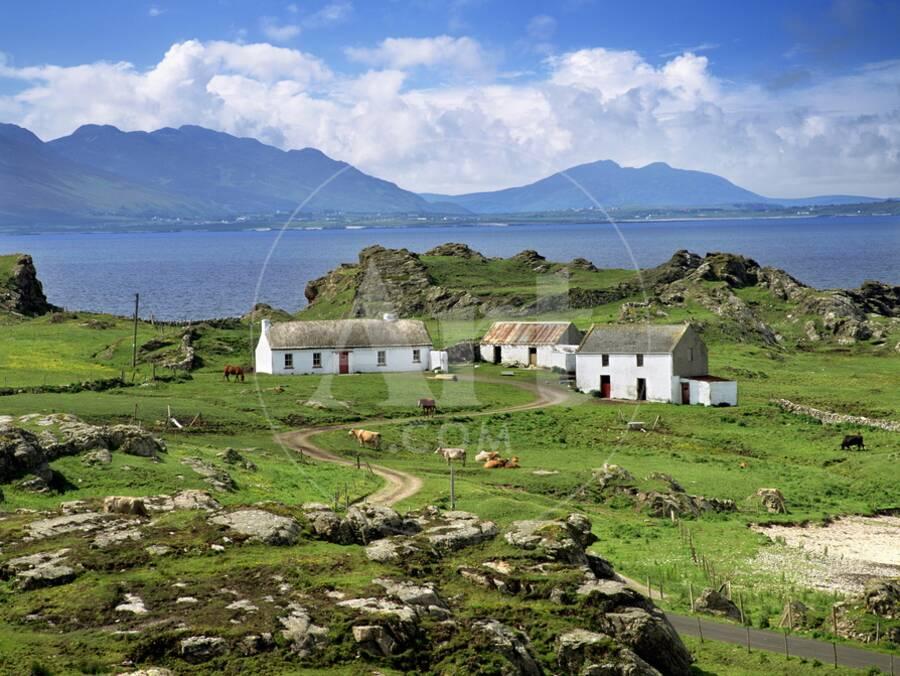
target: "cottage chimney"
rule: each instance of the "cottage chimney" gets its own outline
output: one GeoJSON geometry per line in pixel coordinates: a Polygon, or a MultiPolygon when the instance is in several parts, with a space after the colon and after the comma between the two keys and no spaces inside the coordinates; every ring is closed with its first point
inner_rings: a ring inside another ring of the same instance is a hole
{"type": "Polygon", "coordinates": [[[261,324],[261,331],[262,335],[267,335],[269,331],[271,325],[271,321],[268,319],[262,319],[261,324]]]}

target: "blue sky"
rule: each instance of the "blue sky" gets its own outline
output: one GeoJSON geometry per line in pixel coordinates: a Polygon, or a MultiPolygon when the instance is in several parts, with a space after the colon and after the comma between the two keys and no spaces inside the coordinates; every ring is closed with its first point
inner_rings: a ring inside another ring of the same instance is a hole
{"type": "Polygon", "coordinates": [[[46,139],[65,134],[86,122],[110,123],[130,130],[195,123],[261,139],[285,148],[310,145],[412,189],[454,192],[519,184],[576,163],[609,158],[631,166],[657,161],[720,173],[749,188],[773,195],[845,192],[900,195],[900,1],[854,0],[737,3],[585,0],[502,2],[498,0],[430,0],[294,2],[219,0],[184,2],[7,2],[0,7],[0,119],[27,126],[46,139]]]}

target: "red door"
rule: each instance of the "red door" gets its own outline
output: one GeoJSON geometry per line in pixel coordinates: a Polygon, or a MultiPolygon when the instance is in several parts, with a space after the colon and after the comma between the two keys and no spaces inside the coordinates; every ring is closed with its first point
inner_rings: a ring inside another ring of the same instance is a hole
{"type": "Polygon", "coordinates": [[[339,352],[339,374],[349,374],[349,352],[345,351],[339,352]]]}
{"type": "Polygon", "coordinates": [[[690,404],[690,383],[681,383],[681,390],[682,404],[690,404]]]}
{"type": "Polygon", "coordinates": [[[606,375],[601,375],[601,384],[600,388],[601,398],[611,398],[611,381],[610,376],[606,375]]]}

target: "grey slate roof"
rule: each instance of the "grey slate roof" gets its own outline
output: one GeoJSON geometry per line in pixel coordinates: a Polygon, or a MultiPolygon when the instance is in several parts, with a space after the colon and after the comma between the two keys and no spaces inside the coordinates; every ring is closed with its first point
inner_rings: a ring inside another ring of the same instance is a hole
{"type": "Polygon", "coordinates": [[[432,340],[424,323],[418,320],[344,319],[346,320],[327,320],[280,322],[272,323],[267,334],[270,347],[276,349],[390,347],[426,347],[432,345],[432,340]]]}
{"type": "Polygon", "coordinates": [[[579,347],[578,352],[584,354],[606,354],[671,353],[689,327],[687,324],[679,325],[661,325],[630,324],[626,325],[593,325],[579,347]]]}
{"type": "MultiPolygon", "coordinates": [[[[565,338],[570,328],[574,328],[571,322],[536,322],[514,321],[499,321],[493,323],[491,327],[481,340],[481,344],[496,345],[553,345],[567,342],[565,338]]],[[[576,336],[580,334],[576,330],[576,336]]]]}

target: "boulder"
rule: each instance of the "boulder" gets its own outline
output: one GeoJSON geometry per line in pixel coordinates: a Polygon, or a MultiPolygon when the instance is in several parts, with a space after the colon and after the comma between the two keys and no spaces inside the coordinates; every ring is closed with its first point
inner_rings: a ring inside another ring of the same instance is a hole
{"type": "Polygon", "coordinates": [[[560,562],[579,565],[588,565],[585,548],[595,541],[596,537],[592,534],[590,521],[582,515],[572,513],[565,521],[559,520],[548,521],[544,520],[513,521],[504,537],[510,545],[533,552],[539,557],[560,562]]]}
{"type": "Polygon", "coordinates": [[[103,528],[111,520],[106,516],[96,512],[84,512],[31,521],[27,526],[30,536],[35,539],[41,539],[70,533],[89,532],[103,528]]]}
{"type": "Polygon", "coordinates": [[[146,667],[138,670],[120,674],[117,676],[175,676],[175,672],[165,668],[155,667],[146,667]]]}
{"type": "Polygon", "coordinates": [[[383,578],[376,578],[372,582],[384,588],[389,596],[405,604],[413,607],[419,614],[442,618],[448,617],[450,613],[446,603],[440,597],[430,583],[418,584],[408,581],[395,581],[383,578]]]}
{"type": "Polygon", "coordinates": [[[607,613],[599,618],[599,630],[613,637],[630,648],[645,661],[664,674],[675,676],[687,676],[692,673],[691,665],[692,657],[675,630],[661,611],[655,609],[651,611],[635,607],[607,613]]]}
{"type": "Polygon", "coordinates": [[[620,465],[605,463],[602,468],[593,471],[593,478],[601,491],[611,488],[631,487],[635,485],[636,481],[633,475],[620,465]]]}
{"type": "Polygon", "coordinates": [[[202,663],[223,655],[227,653],[228,647],[225,640],[220,637],[202,636],[193,636],[183,639],[179,643],[179,655],[185,660],[192,663],[202,663]]]}
{"type": "Polygon", "coordinates": [[[239,643],[237,648],[240,653],[245,656],[253,656],[273,649],[276,645],[271,633],[266,632],[261,634],[250,634],[242,638],[239,643]]]}
{"type": "Polygon", "coordinates": [[[395,654],[399,645],[386,628],[379,625],[359,625],[352,628],[354,640],[368,653],[383,657],[388,657],[395,654]]]}
{"type": "Polygon", "coordinates": [[[785,604],[778,624],[779,628],[787,628],[791,629],[800,628],[805,628],[809,626],[809,608],[803,603],[799,601],[790,601],[785,604]]]}
{"type": "Polygon", "coordinates": [[[368,615],[379,617],[391,616],[403,624],[415,624],[419,614],[412,606],[386,598],[365,597],[342,600],[337,603],[339,607],[356,610],[368,615]]]}
{"type": "Polygon", "coordinates": [[[89,465],[109,465],[112,461],[112,454],[107,448],[101,448],[85,453],[82,457],[82,462],[89,465]]]}
{"type": "Polygon", "coordinates": [[[48,460],[36,435],[26,430],[3,426],[0,430],[0,483],[6,483],[30,474],[50,480],[52,473],[48,464],[48,460]]]}
{"type": "Polygon", "coordinates": [[[617,644],[610,636],[581,629],[576,629],[558,636],[556,643],[557,663],[561,673],[583,676],[661,676],[660,672],[629,649],[617,644]]]}
{"type": "Polygon", "coordinates": [[[495,524],[489,521],[482,521],[475,515],[467,512],[457,511],[442,513],[441,518],[424,529],[423,536],[430,545],[440,552],[451,552],[486,541],[493,538],[497,535],[498,530],[495,524]]]}
{"type": "Polygon", "coordinates": [[[531,654],[529,638],[522,633],[516,631],[493,619],[475,621],[473,626],[474,630],[483,635],[489,641],[492,651],[498,653],[508,660],[513,670],[512,673],[523,676],[540,676],[545,672],[531,654]]]}
{"type": "Polygon", "coordinates": [[[727,618],[736,621],[741,621],[741,614],[739,608],[720,590],[710,588],[706,588],[695,601],[693,609],[696,612],[709,614],[727,618]]]}
{"type": "Polygon", "coordinates": [[[700,280],[711,281],[722,281],[734,288],[742,288],[748,286],[755,286],[759,279],[760,266],[756,261],[739,255],[715,252],[717,253],[707,253],[697,269],[693,272],[692,277],[700,280]]]}
{"type": "Polygon", "coordinates": [[[779,489],[775,488],[760,488],[755,495],[766,509],[770,513],[787,513],[785,497],[779,489]]]}
{"type": "Polygon", "coordinates": [[[210,523],[225,526],[242,535],[247,536],[249,540],[271,545],[293,545],[299,540],[301,533],[300,524],[292,518],[276,515],[261,509],[245,509],[218,515],[209,519],[210,523]]]}
{"type": "Polygon", "coordinates": [[[126,593],[122,602],[114,607],[116,612],[126,612],[138,615],[142,615],[148,612],[143,600],[135,594],[130,593],[126,593]]]}
{"type": "Polygon", "coordinates": [[[900,580],[879,580],[872,583],[865,591],[863,599],[867,611],[880,617],[888,619],[900,619],[900,580]]]}
{"type": "Polygon", "coordinates": [[[397,534],[410,534],[418,530],[411,527],[409,522],[405,520],[394,510],[388,507],[365,503],[350,506],[344,520],[344,526],[351,535],[354,542],[365,544],[374,540],[397,534]]]}
{"type": "Polygon", "coordinates": [[[43,552],[11,559],[0,566],[0,578],[5,579],[14,577],[19,588],[24,591],[44,587],[66,584],[74,580],[78,573],[75,566],[69,564],[67,557],[70,551],[67,547],[56,551],[43,552]]]}
{"type": "Polygon", "coordinates": [[[139,427],[131,425],[117,425],[107,428],[106,433],[112,448],[127,454],[144,457],[154,458],[167,451],[165,443],[139,427]]]}
{"type": "Polygon", "coordinates": [[[365,554],[370,560],[381,563],[396,563],[396,562],[405,560],[421,551],[408,538],[401,536],[387,538],[376,540],[365,547],[365,554]]]}

